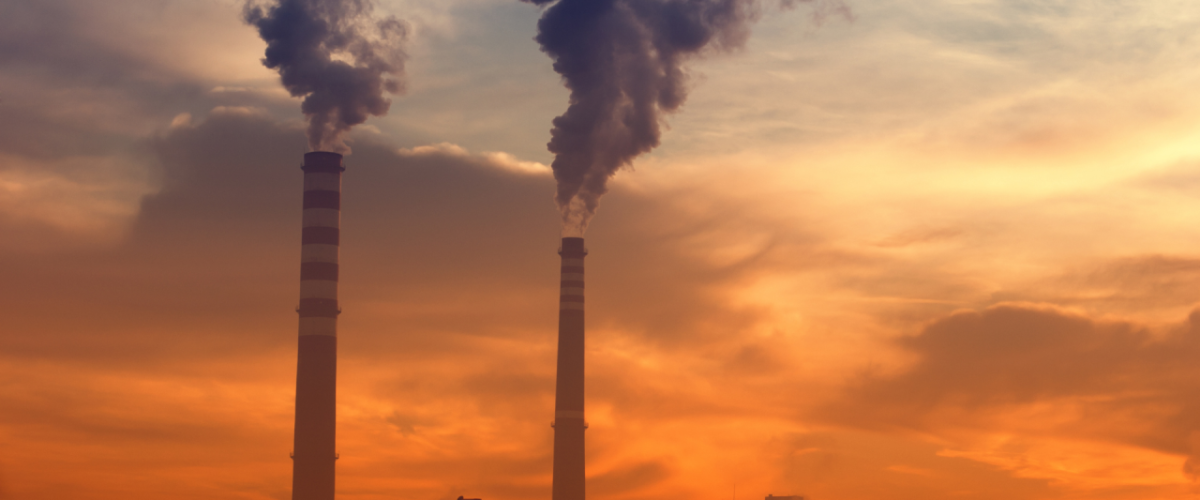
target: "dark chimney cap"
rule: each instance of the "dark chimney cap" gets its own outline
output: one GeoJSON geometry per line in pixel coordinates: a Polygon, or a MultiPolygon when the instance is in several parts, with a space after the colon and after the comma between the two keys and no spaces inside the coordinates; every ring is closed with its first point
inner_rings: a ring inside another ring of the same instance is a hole
{"type": "Polygon", "coordinates": [[[564,237],[562,240],[562,247],[558,253],[564,257],[568,257],[577,258],[586,256],[587,252],[584,246],[584,239],[581,237],[564,237]]]}
{"type": "Polygon", "coordinates": [[[320,172],[339,173],[345,170],[342,164],[343,155],[337,153],[320,151],[306,153],[304,156],[304,165],[301,167],[304,172],[320,172]]]}

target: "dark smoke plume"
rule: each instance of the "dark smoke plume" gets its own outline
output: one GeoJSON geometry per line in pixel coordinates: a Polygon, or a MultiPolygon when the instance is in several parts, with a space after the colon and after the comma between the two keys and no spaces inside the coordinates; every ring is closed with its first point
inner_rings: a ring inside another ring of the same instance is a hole
{"type": "MultiPolygon", "coordinates": [[[[563,215],[564,234],[581,236],[606,189],[607,180],[619,169],[659,144],[663,114],[678,110],[687,96],[687,73],[682,64],[689,58],[708,50],[726,51],[742,47],[748,36],[750,24],[759,17],[758,0],[522,0],[537,5],[549,5],[538,24],[537,42],[554,61],[554,67],[571,91],[568,110],[554,120],[549,150],[557,156],[552,165],[557,184],[556,201],[563,215]]],[[[838,0],[781,0],[783,8],[803,3],[819,2],[813,19],[819,22],[832,13],[850,17],[850,10],[838,0]]]]}
{"type": "Polygon", "coordinates": [[[349,151],[341,135],[372,115],[385,115],[391,103],[384,93],[398,94],[403,91],[402,81],[405,57],[402,44],[406,36],[406,24],[392,16],[375,22],[371,15],[374,7],[371,0],[278,0],[266,8],[246,3],[244,21],[257,27],[260,36],[268,44],[263,62],[266,67],[278,70],[283,84],[293,97],[303,97],[302,110],[309,120],[308,137],[310,149],[345,153],[349,151]]]}

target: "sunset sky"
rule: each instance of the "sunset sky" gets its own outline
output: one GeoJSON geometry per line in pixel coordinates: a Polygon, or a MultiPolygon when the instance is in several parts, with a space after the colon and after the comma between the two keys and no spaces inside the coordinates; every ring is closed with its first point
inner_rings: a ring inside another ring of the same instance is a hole
{"type": "MultiPolygon", "coordinates": [[[[767,0],[744,48],[691,58],[688,101],[665,121],[661,146],[617,174],[587,232],[587,472],[589,500],[758,500],[771,493],[815,500],[1152,500],[1200,498],[1200,5],[1191,0],[847,0],[850,16],[819,0],[785,9],[767,0]]],[[[0,500],[290,500],[295,379],[304,115],[262,59],[266,45],[243,19],[243,0],[5,0],[0,4],[0,370],[0,500]]],[[[338,384],[338,499],[350,500],[550,499],[560,227],[548,150],[551,121],[566,109],[568,93],[534,38],[542,8],[515,0],[378,0],[376,16],[394,15],[408,23],[406,86],[385,117],[372,118],[350,132],[343,179],[338,384]]]]}

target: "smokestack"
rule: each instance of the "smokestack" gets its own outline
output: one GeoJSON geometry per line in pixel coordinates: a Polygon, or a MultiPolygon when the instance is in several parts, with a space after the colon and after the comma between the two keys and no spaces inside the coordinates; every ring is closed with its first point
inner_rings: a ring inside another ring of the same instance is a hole
{"type": "Polygon", "coordinates": [[[299,338],[293,466],[293,500],[333,500],[335,480],[336,366],[338,301],[337,296],[341,174],[344,170],[341,154],[329,152],[311,152],[304,155],[304,179],[299,322],[299,338]]]}
{"type": "Polygon", "coordinates": [[[582,237],[564,237],[560,253],[562,260],[555,414],[552,500],[585,500],[585,487],[584,431],[587,427],[584,418],[584,258],[587,254],[582,237]]]}

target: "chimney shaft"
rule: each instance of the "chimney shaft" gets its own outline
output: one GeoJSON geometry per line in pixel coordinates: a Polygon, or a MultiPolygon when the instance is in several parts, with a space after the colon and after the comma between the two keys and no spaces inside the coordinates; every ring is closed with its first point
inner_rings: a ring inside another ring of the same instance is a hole
{"type": "Polygon", "coordinates": [[[304,181],[299,320],[299,338],[293,466],[293,500],[334,500],[335,460],[337,316],[340,312],[337,295],[341,181],[342,155],[329,152],[311,152],[304,155],[304,181]]]}
{"type": "Polygon", "coordinates": [[[575,237],[562,238],[562,248],[559,253],[562,257],[555,414],[552,500],[585,500],[584,430],[587,426],[584,420],[584,258],[586,254],[583,238],[575,237]]]}

